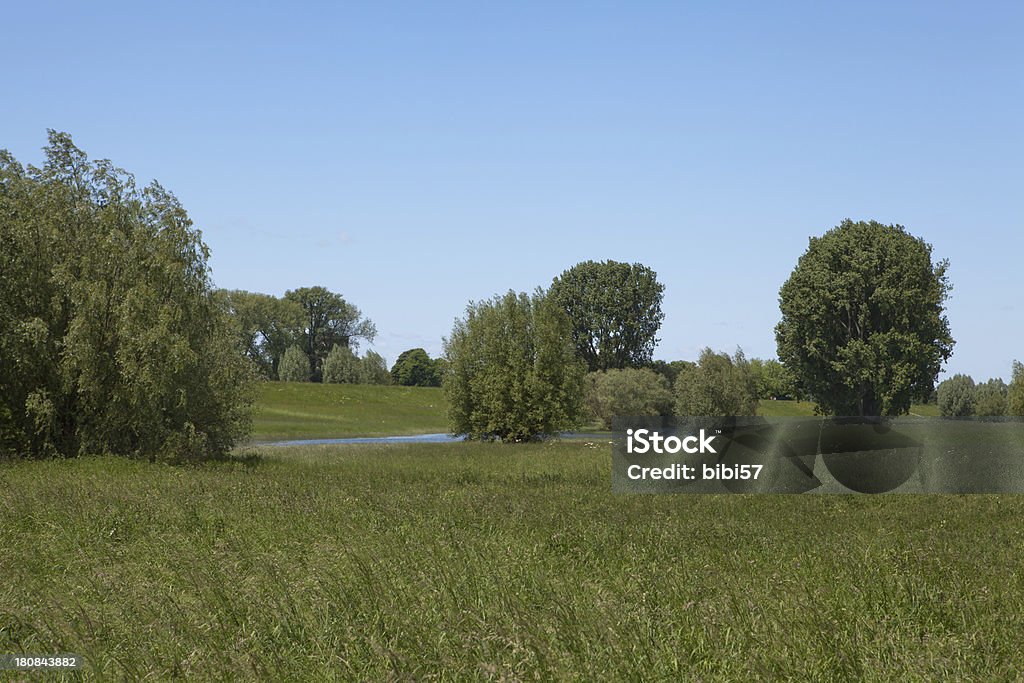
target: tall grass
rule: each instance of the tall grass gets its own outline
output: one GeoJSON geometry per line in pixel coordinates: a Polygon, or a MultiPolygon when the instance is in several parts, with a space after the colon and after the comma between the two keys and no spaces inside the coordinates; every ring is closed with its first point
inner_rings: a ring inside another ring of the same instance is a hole
{"type": "Polygon", "coordinates": [[[1022,677],[1019,636],[1024,630],[1023,499],[1006,496],[618,496],[611,494],[609,446],[605,443],[555,442],[514,446],[466,444],[262,449],[262,460],[185,468],[101,458],[0,465],[0,652],[76,652],[85,656],[89,675],[101,679],[393,680],[397,679],[753,680],[1013,680],[1022,677]]]}

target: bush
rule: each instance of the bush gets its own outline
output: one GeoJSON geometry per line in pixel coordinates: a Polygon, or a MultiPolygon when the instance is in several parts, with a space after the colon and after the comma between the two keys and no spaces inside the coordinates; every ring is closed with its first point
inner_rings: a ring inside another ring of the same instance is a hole
{"type": "Polygon", "coordinates": [[[1012,377],[1011,382],[1008,388],[1007,403],[1007,414],[1013,416],[1024,416],[1024,365],[1016,360],[1013,362],[1012,377]]]}
{"type": "Polygon", "coordinates": [[[445,341],[446,368],[443,385],[448,399],[450,428],[453,433],[466,433],[470,438],[522,441],[572,428],[578,424],[582,405],[583,364],[576,359],[569,319],[559,306],[540,291],[531,296],[510,292],[487,301],[469,304],[464,319],[456,321],[450,338],[445,341]]]}
{"type": "Polygon", "coordinates": [[[423,348],[415,348],[403,352],[398,358],[391,370],[391,377],[394,384],[405,386],[427,386],[436,387],[441,385],[441,374],[436,362],[432,360],[423,348]]]}
{"type": "Polygon", "coordinates": [[[299,346],[293,345],[286,350],[280,362],[278,370],[280,379],[287,382],[307,382],[311,380],[311,368],[309,358],[299,346]]]}
{"type": "Polygon", "coordinates": [[[101,453],[172,458],[176,449],[186,444],[191,460],[224,454],[249,430],[254,375],[220,300],[214,296],[208,268],[208,250],[178,199],[155,183],[140,191],[131,175],[106,161],[90,162],[68,135],[51,131],[43,168],[23,167],[8,153],[0,150],[0,425],[0,453],[36,456],[101,453]]]}
{"type": "Polygon", "coordinates": [[[585,402],[590,414],[600,421],[606,429],[612,429],[612,417],[670,415],[673,408],[673,395],[668,381],[658,373],[651,369],[634,369],[629,368],[595,372],[587,375],[585,385],[585,402]]]}
{"type": "Polygon", "coordinates": [[[323,381],[327,383],[359,383],[360,360],[348,346],[335,345],[325,359],[323,369],[323,381]]]}
{"type": "Polygon", "coordinates": [[[701,353],[698,363],[694,368],[681,372],[677,378],[675,387],[676,401],[676,414],[680,416],[751,416],[756,414],[758,404],[756,380],[741,350],[732,357],[725,353],[716,353],[706,347],[701,353]]]}
{"type": "Polygon", "coordinates": [[[974,396],[975,382],[969,375],[957,374],[939,383],[937,390],[937,397],[940,414],[945,417],[962,417],[974,415],[974,396]]]}
{"type": "Polygon", "coordinates": [[[1003,380],[996,378],[975,386],[973,399],[974,407],[974,414],[978,416],[1003,416],[1007,414],[1007,404],[1008,388],[1003,380]]]}
{"type": "Polygon", "coordinates": [[[379,354],[368,350],[365,355],[360,361],[359,366],[359,384],[366,384],[387,385],[391,383],[391,377],[388,371],[385,359],[379,354]]]}

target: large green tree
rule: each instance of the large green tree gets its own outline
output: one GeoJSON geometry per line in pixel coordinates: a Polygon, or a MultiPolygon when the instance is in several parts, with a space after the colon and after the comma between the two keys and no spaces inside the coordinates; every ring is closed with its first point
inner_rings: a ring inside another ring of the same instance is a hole
{"type": "Polygon", "coordinates": [[[242,341],[246,354],[254,363],[261,375],[269,379],[277,379],[279,363],[286,350],[291,346],[303,342],[304,312],[301,306],[294,301],[280,298],[271,295],[240,290],[219,290],[217,294],[231,315],[237,333],[242,341]]]}
{"type": "Polygon", "coordinates": [[[284,299],[299,306],[303,313],[302,338],[302,348],[309,358],[312,371],[312,381],[322,381],[323,363],[331,349],[336,345],[346,346],[356,351],[360,340],[372,342],[376,335],[376,328],[370,320],[364,319],[358,308],[348,302],[340,295],[320,286],[300,288],[286,292],[284,299]]]}
{"type": "Polygon", "coordinates": [[[578,355],[587,365],[590,371],[643,366],[651,362],[653,350],[658,341],[656,336],[664,317],[661,308],[664,286],[658,282],[655,271],[639,263],[631,264],[610,261],[602,262],[586,261],[573,266],[554,279],[549,295],[567,314],[571,322],[573,340],[578,355]]]}
{"type": "Polygon", "coordinates": [[[947,277],[948,261],[932,262],[932,246],[908,233],[902,226],[846,220],[823,236],[814,238],[779,293],[782,319],[776,328],[779,360],[794,374],[799,388],[813,397],[824,414],[861,416],[906,414],[913,400],[929,395],[943,363],[950,357],[954,343],[943,308],[951,287],[947,277]]]}
{"type": "Polygon", "coordinates": [[[394,384],[404,386],[436,387],[441,385],[441,373],[437,362],[429,356],[423,348],[414,348],[401,353],[391,370],[391,376],[394,384]]]}
{"type": "Polygon", "coordinates": [[[557,303],[540,291],[531,296],[510,292],[487,301],[469,304],[464,318],[456,321],[450,337],[445,340],[445,365],[443,386],[449,401],[450,428],[453,433],[465,433],[471,438],[522,441],[570,428],[577,424],[581,413],[584,366],[575,356],[570,334],[570,321],[557,303]]]}
{"type": "Polygon", "coordinates": [[[0,437],[0,452],[40,456],[106,453],[165,458],[197,458],[224,453],[248,431],[253,375],[221,304],[214,295],[208,271],[208,250],[179,201],[156,182],[140,190],[131,175],[105,161],[91,162],[67,134],[50,131],[44,167],[23,167],[8,152],[0,152],[0,437]]]}

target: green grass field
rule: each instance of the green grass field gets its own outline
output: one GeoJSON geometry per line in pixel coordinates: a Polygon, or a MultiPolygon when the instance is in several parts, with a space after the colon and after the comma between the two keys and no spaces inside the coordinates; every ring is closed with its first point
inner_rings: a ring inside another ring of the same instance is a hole
{"type": "Polygon", "coordinates": [[[1021,575],[1023,498],[991,496],[617,496],[610,493],[608,445],[576,441],[510,446],[490,444],[261,448],[262,460],[185,468],[105,458],[1,464],[0,473],[0,652],[78,652],[96,679],[407,680],[411,679],[578,680],[1014,680],[1022,677],[1019,636],[1024,630],[1024,579],[1021,575]]]}
{"type": "Polygon", "coordinates": [[[258,442],[312,438],[339,438],[359,436],[380,436],[446,432],[448,428],[446,411],[447,405],[443,392],[437,388],[368,385],[265,382],[259,386],[260,391],[255,408],[252,439],[258,442]]]}

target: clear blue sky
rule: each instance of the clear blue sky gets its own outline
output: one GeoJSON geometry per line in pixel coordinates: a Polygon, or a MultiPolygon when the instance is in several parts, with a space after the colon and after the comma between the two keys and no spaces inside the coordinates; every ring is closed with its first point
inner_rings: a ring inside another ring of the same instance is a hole
{"type": "Polygon", "coordinates": [[[846,217],[899,223],[934,245],[935,258],[950,258],[954,290],[948,311],[956,347],[948,371],[1008,378],[1012,358],[1024,359],[1024,3],[758,3],[189,3],[21,3],[5,6],[5,70],[0,103],[0,143],[23,162],[39,162],[47,128],[67,131],[90,156],[111,159],[144,181],[155,178],[179,196],[212,249],[213,278],[218,286],[273,293],[318,283],[342,294],[378,324],[376,348],[391,362],[404,349],[421,345],[434,355],[467,302],[509,290],[532,290],[582,259],[640,261],[655,269],[666,288],[659,358],[692,360],[703,346],[773,357],[778,290],[808,242],[846,217]]]}

